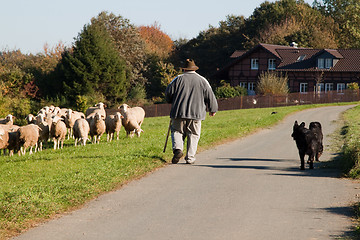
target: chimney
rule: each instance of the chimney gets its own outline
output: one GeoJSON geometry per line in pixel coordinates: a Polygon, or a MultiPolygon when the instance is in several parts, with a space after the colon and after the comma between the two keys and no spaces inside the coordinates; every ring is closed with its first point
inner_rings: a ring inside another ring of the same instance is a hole
{"type": "Polygon", "coordinates": [[[298,44],[295,42],[291,42],[290,45],[290,47],[298,48],[298,44]]]}

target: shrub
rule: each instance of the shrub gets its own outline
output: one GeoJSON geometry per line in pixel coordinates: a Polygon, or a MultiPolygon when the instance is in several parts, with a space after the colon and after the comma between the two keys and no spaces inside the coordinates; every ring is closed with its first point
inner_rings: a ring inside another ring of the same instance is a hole
{"type": "Polygon", "coordinates": [[[221,82],[222,86],[216,88],[215,93],[216,98],[231,98],[243,95],[247,95],[247,91],[245,88],[238,86],[233,87],[228,83],[226,83],[223,79],[221,82]]]}
{"type": "Polygon", "coordinates": [[[287,76],[283,76],[274,72],[271,72],[267,71],[269,72],[264,72],[260,74],[259,78],[259,82],[257,86],[257,93],[263,95],[285,95],[289,93],[288,81],[288,77],[287,76]]]}

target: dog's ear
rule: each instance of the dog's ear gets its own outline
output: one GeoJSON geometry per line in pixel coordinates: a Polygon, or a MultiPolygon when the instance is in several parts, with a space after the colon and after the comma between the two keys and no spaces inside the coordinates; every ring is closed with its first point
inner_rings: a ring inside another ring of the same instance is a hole
{"type": "Polygon", "coordinates": [[[302,122],[300,125],[300,127],[305,127],[305,122],[302,122]]]}
{"type": "Polygon", "coordinates": [[[296,119],[294,125],[294,126],[298,126],[298,123],[296,119]]]}

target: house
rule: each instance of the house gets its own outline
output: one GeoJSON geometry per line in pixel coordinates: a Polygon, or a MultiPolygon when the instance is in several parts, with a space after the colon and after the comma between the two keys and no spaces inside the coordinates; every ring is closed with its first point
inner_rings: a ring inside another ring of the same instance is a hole
{"type": "Polygon", "coordinates": [[[254,92],[261,73],[265,71],[273,71],[288,75],[288,85],[291,92],[298,92],[305,93],[314,91],[321,92],[336,90],[341,93],[347,86],[347,84],[354,82],[360,83],[360,49],[319,49],[303,48],[297,47],[296,43],[293,43],[289,46],[274,45],[262,43],[247,51],[236,51],[229,57],[233,60],[216,74],[217,79],[221,79],[228,80],[233,87],[239,85],[248,89],[250,93],[254,92]]]}

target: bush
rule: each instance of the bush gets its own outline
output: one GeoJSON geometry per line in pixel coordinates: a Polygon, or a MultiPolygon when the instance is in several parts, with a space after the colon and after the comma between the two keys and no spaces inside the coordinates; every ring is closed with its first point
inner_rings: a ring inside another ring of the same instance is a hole
{"type": "Polygon", "coordinates": [[[354,82],[353,82],[349,84],[348,83],[348,87],[347,85],[348,89],[353,90],[358,90],[359,88],[359,87],[358,83],[354,82]]]}
{"type": "Polygon", "coordinates": [[[247,91],[245,88],[238,86],[233,87],[228,83],[226,83],[223,79],[221,82],[222,86],[217,88],[215,91],[215,94],[216,98],[231,98],[243,95],[247,95],[247,91]]]}
{"type": "Polygon", "coordinates": [[[271,72],[267,71],[269,72],[264,72],[260,74],[259,78],[259,82],[257,86],[257,93],[263,95],[285,95],[289,93],[288,81],[288,77],[285,75],[286,76],[281,76],[281,74],[278,74],[274,72],[271,72]]]}

